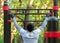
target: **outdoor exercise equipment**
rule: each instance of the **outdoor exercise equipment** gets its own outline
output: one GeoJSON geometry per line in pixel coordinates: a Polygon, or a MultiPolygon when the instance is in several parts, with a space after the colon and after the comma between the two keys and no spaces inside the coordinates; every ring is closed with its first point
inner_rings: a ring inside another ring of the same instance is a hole
{"type": "MultiPolygon", "coordinates": [[[[45,34],[46,41],[45,39],[46,42],[45,43],[60,43],[60,42],[58,42],[58,38],[60,38],[60,32],[58,32],[58,20],[56,20],[52,18],[52,19],[48,21],[47,32],[45,34]]],[[[58,1],[57,0],[53,0],[54,4],[53,8],[54,14],[54,16],[58,17],[58,9],[59,9],[58,5],[58,1]]]]}
{"type": "Polygon", "coordinates": [[[11,43],[11,22],[7,20],[10,20],[10,18],[8,14],[8,12],[9,8],[6,2],[4,2],[3,10],[4,12],[4,43],[11,43]]]}
{"type": "MultiPolygon", "coordinates": [[[[52,9],[9,9],[7,2],[4,2],[3,11],[4,9],[4,43],[11,43],[11,22],[12,22],[9,15],[8,14],[8,10],[19,10],[23,11],[24,14],[28,13],[27,11],[30,10],[30,11],[34,10],[38,10],[37,11],[36,13],[29,13],[30,14],[34,14],[32,15],[37,14],[41,14],[43,13],[39,12],[41,10],[50,10],[52,9]]],[[[58,21],[56,20],[51,20],[49,21],[48,22],[48,27],[46,28],[48,28],[46,33],[45,34],[45,39],[46,39],[48,40],[44,43],[57,43],[57,38],[59,38],[60,37],[60,33],[58,31],[57,33],[58,27],[58,21]],[[50,35],[51,35],[51,36],[50,37],[50,35]],[[54,35],[55,35],[55,36],[54,37],[54,35]]],[[[54,5],[52,10],[55,10],[54,11],[54,16],[58,17],[56,16],[58,16],[58,12],[57,14],[59,8],[57,3],[59,2],[57,0],[53,0],[54,5]]],[[[41,22],[39,21],[19,21],[22,22],[41,22]]],[[[47,13],[44,13],[42,14],[46,14],[47,13]]]]}

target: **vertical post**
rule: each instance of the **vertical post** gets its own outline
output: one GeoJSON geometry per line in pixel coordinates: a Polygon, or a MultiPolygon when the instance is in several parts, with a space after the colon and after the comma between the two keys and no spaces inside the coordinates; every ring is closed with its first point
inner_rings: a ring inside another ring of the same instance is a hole
{"type": "Polygon", "coordinates": [[[7,21],[11,18],[8,16],[8,12],[9,8],[6,1],[5,0],[3,8],[4,14],[4,43],[11,43],[11,23],[7,21]]]}
{"type": "Polygon", "coordinates": [[[58,0],[53,0],[54,6],[54,16],[58,17],[58,0]]]}
{"type": "MultiPolygon", "coordinates": [[[[58,43],[57,40],[57,36],[58,32],[57,34],[58,26],[58,21],[53,19],[52,19],[48,21],[48,23],[46,35],[47,39],[46,37],[47,40],[46,43],[58,43]]],[[[54,6],[53,5],[54,16],[58,17],[58,0],[53,0],[54,6]]]]}
{"type": "MultiPolygon", "coordinates": [[[[59,10],[58,5],[58,0],[53,0],[54,6],[53,8],[54,12],[54,16],[58,17],[58,8],[59,10]]],[[[56,27],[54,28],[53,29],[53,30],[58,31],[58,22],[56,21],[54,25],[56,27]]],[[[58,38],[55,38],[53,41],[54,43],[58,43],[58,38]]]]}

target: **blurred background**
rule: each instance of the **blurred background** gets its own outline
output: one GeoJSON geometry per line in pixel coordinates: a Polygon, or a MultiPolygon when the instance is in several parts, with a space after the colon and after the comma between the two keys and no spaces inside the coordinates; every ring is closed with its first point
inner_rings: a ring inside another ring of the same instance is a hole
{"type": "MultiPolygon", "coordinates": [[[[22,9],[26,9],[30,8],[39,9],[39,8],[42,9],[52,9],[53,5],[53,0],[6,0],[8,3],[10,9],[20,9],[18,8],[22,9]]],[[[0,43],[4,43],[4,16],[3,9],[2,8],[5,0],[0,0],[0,43]]],[[[20,39],[21,40],[22,40],[19,33],[18,32],[14,26],[13,21],[11,24],[11,43],[21,43],[20,39]]],[[[42,22],[44,19],[45,14],[40,14],[42,15],[31,15],[29,16],[29,20],[40,20],[41,22],[32,22],[35,26],[35,28],[38,28],[42,22]]],[[[43,30],[43,33],[42,31],[39,37],[38,42],[39,43],[44,43],[44,32],[45,32],[47,28],[43,30]]],[[[16,17],[17,20],[24,20],[24,17],[26,16],[22,15],[16,15],[21,18],[19,19],[16,17]]],[[[22,22],[18,22],[19,25],[23,27],[24,27],[24,23],[22,22]]],[[[60,18],[60,10],[59,8],[58,15],[59,20],[60,18]]],[[[59,21],[58,28],[59,26],[58,31],[60,31],[60,19],[59,21]]],[[[60,8],[60,0],[58,0],[58,5],[60,8]]],[[[48,12],[50,11],[46,11],[42,10],[44,11],[39,11],[43,13],[44,12],[48,12]]],[[[11,11],[15,13],[18,11],[11,11]]],[[[32,11],[35,12],[37,11],[32,11]]]]}

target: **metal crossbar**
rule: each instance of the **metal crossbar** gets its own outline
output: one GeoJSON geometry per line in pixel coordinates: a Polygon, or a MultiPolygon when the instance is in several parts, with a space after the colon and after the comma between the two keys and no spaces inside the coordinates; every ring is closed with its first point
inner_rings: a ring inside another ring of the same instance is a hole
{"type": "MultiPolygon", "coordinates": [[[[32,15],[33,13],[33,15],[40,14],[46,14],[46,12],[41,13],[41,10],[53,10],[51,9],[10,9],[8,10],[17,11],[18,14],[28,14],[32,15]],[[37,12],[32,12],[35,11],[37,12]],[[20,12],[19,13],[19,11],[20,11],[20,12]]],[[[47,13],[48,13],[48,12],[47,11],[47,13]]]]}
{"type": "MultiPolygon", "coordinates": [[[[13,14],[18,15],[27,15],[25,14],[30,15],[45,15],[46,13],[47,12],[41,13],[40,10],[42,11],[43,10],[48,10],[48,11],[52,9],[8,9],[12,11],[17,11],[17,12],[13,14]],[[37,12],[32,12],[32,11],[36,11],[37,12]],[[31,11],[31,12],[30,13],[30,11],[31,11]]],[[[16,22],[43,22],[40,20],[26,20],[28,21],[24,20],[19,20],[16,22]]],[[[21,18],[20,17],[20,19],[21,19],[21,18]]]]}
{"type": "Polygon", "coordinates": [[[20,21],[16,21],[19,22],[43,22],[38,20],[32,20],[34,21],[30,20],[25,21],[27,20],[24,20],[20,21]]]}
{"type": "Polygon", "coordinates": [[[51,9],[8,9],[11,10],[53,10],[51,9]]]}
{"type": "Polygon", "coordinates": [[[18,13],[13,13],[16,15],[20,15],[18,14],[23,15],[43,15],[48,13],[25,13],[21,12],[23,13],[20,12],[18,13]]]}
{"type": "MultiPolygon", "coordinates": [[[[43,19],[42,21],[40,20],[26,20],[28,21],[24,20],[20,21],[19,20],[16,22],[43,22],[43,19]]],[[[60,21],[60,19],[57,20],[60,21]]]]}

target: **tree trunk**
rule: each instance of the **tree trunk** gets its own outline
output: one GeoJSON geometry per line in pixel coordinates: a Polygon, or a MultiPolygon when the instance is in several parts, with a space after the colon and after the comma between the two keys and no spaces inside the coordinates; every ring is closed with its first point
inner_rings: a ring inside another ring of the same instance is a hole
{"type": "MultiPolygon", "coordinates": [[[[27,7],[27,9],[29,9],[32,7],[33,1],[34,0],[29,0],[27,7]]],[[[28,21],[29,19],[29,11],[27,10],[25,16],[25,21],[28,21]],[[28,12],[28,13],[27,14],[27,12],[28,12]]],[[[22,38],[20,35],[18,38],[18,43],[23,43],[22,38]]],[[[24,29],[26,29],[26,27],[28,23],[29,22],[23,22],[24,24],[24,29]]],[[[20,0],[19,0],[20,2],[22,1],[20,0]]]]}
{"type": "Polygon", "coordinates": [[[0,14],[4,13],[1,11],[3,11],[2,8],[2,2],[4,1],[0,0],[0,14]]]}
{"type": "MultiPolygon", "coordinates": [[[[29,0],[27,7],[27,9],[29,9],[31,8],[34,0],[29,0]]],[[[25,21],[28,21],[29,19],[29,11],[27,10],[25,16],[25,21]],[[27,14],[27,12],[28,12],[28,13],[27,14]]],[[[24,29],[26,29],[26,27],[29,22],[24,22],[24,29]]]]}
{"type": "Polygon", "coordinates": [[[21,7],[22,4],[22,0],[19,0],[20,4],[21,7]]]}

